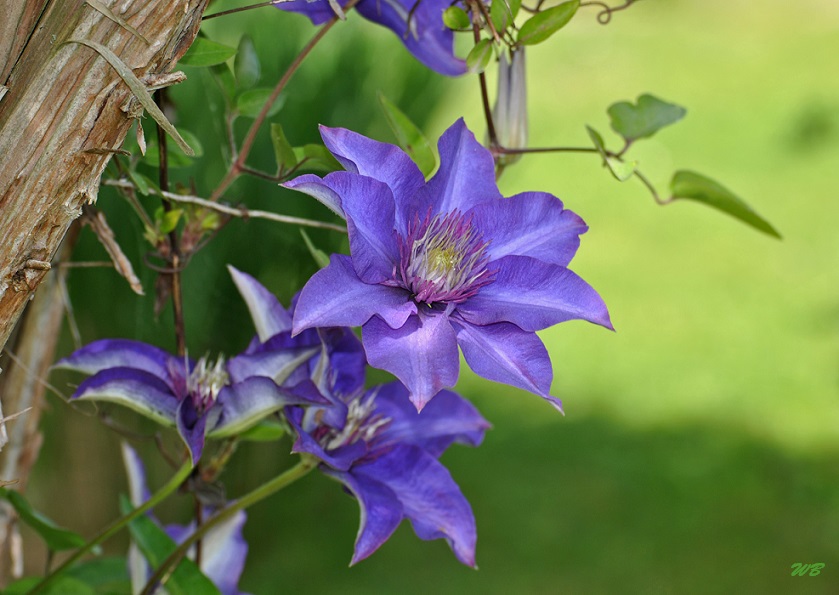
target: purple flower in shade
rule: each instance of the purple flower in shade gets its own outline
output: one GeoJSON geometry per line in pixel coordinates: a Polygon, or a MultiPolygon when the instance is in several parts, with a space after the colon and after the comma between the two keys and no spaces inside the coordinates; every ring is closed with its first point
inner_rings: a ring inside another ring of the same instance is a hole
{"type": "MultiPolygon", "coordinates": [[[[441,74],[452,76],[464,74],[467,70],[465,61],[455,57],[453,47],[453,32],[443,24],[442,14],[452,3],[448,0],[361,0],[356,6],[356,10],[365,18],[386,27],[395,33],[414,56],[427,67],[441,74]]],[[[306,14],[315,25],[323,24],[335,15],[338,7],[343,8],[349,0],[293,0],[279,3],[275,6],[281,10],[306,14]]]]}
{"type": "MultiPolygon", "coordinates": [[[[111,339],[95,341],[56,363],[55,367],[80,371],[93,376],[81,382],[72,399],[115,402],[130,408],[162,424],[175,427],[188,449],[193,462],[200,459],[206,437],[221,438],[240,433],[286,405],[308,403],[308,399],[283,386],[294,371],[319,351],[320,339],[315,331],[291,338],[291,316],[268,291],[251,277],[230,267],[235,283],[250,309],[258,334],[245,352],[228,360],[221,356],[214,362],[205,357],[198,360],[177,357],[149,344],[131,340],[111,339]]],[[[315,394],[315,402],[323,402],[315,394]]]]}
{"type": "Polygon", "coordinates": [[[453,392],[443,391],[420,415],[407,399],[407,390],[397,381],[365,391],[363,387],[363,375],[346,367],[346,362],[356,362],[364,356],[360,343],[348,329],[330,329],[324,340],[324,348],[312,368],[312,381],[296,388],[320,392],[331,403],[327,406],[286,407],[284,415],[297,434],[293,451],[311,454],[322,461],[320,470],[339,481],[358,499],[361,510],[361,522],[351,563],[355,563],[369,556],[385,542],[405,518],[409,519],[418,537],[425,540],[445,538],[459,561],[470,566],[475,566],[476,527],[470,505],[438,458],[454,441],[478,446],[489,424],[470,403],[453,392]]]}
{"type": "Polygon", "coordinates": [[[583,319],[611,328],[608,310],[597,292],[567,267],[579,245],[579,235],[588,229],[584,222],[549,193],[527,192],[503,199],[495,183],[493,158],[459,119],[439,140],[440,169],[427,183],[411,159],[398,148],[343,129],[320,129],[325,144],[348,171],[331,173],[322,179],[314,175],[299,176],[284,186],[310,194],[347,220],[351,256],[332,255],[329,265],[315,274],[302,290],[294,314],[294,333],[321,326],[362,326],[364,346],[369,364],[392,373],[406,385],[418,411],[443,388],[455,385],[459,370],[458,344],[471,368],[479,375],[535,392],[560,409],[560,401],[549,394],[553,374],[548,353],[535,332],[568,319],[583,319]]]}
{"type": "MultiPolygon", "coordinates": [[[[245,511],[239,511],[234,515],[210,529],[202,539],[201,571],[216,585],[222,595],[241,595],[237,585],[244,568],[248,549],[242,533],[246,518],[245,511]]],[[[150,496],[146,483],[145,469],[139,456],[131,447],[122,443],[122,454],[128,477],[131,504],[135,507],[142,505],[150,496]]],[[[129,573],[133,593],[139,593],[151,577],[151,569],[136,544],[132,541],[128,554],[129,573]]],[[[187,525],[169,525],[165,527],[166,534],[177,543],[181,543],[195,531],[194,522],[187,525]]],[[[204,508],[204,518],[209,518],[214,511],[204,508]]],[[[190,559],[194,559],[194,549],[187,554],[190,559]]]]}

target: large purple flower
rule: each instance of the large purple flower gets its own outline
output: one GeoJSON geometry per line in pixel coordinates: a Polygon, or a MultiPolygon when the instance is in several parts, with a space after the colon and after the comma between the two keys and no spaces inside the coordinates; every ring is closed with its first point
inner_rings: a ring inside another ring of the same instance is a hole
{"type": "MultiPolygon", "coordinates": [[[[55,367],[76,370],[93,376],[81,382],[72,399],[116,402],[132,409],[162,424],[176,427],[194,463],[200,459],[206,437],[221,438],[241,433],[268,415],[288,405],[313,402],[281,386],[297,369],[320,350],[320,339],[315,331],[291,338],[291,316],[268,291],[251,277],[232,268],[231,273],[252,314],[258,335],[245,352],[228,360],[221,356],[213,363],[205,356],[197,361],[172,355],[154,346],[133,340],[109,339],[95,341],[56,363],[55,367]]],[[[314,394],[314,402],[324,402],[314,394]]]]}
{"type": "MultiPolygon", "coordinates": [[[[363,390],[363,376],[347,371],[346,363],[363,354],[359,341],[345,329],[333,329],[324,341],[325,347],[313,369],[309,390],[318,392],[330,401],[330,406],[286,407],[286,418],[297,434],[294,451],[308,453],[322,460],[321,470],[342,483],[358,499],[362,514],[352,564],[369,556],[385,542],[406,517],[421,540],[446,539],[458,560],[470,566],[475,566],[476,527],[471,507],[445,467],[437,459],[454,441],[478,446],[489,424],[470,403],[453,392],[443,391],[420,415],[408,401],[406,388],[396,381],[367,391],[363,390]]],[[[307,386],[301,383],[297,391],[307,386]]]]}
{"type": "Polygon", "coordinates": [[[481,376],[532,391],[560,408],[560,401],[549,394],[553,374],[548,353],[535,332],[568,319],[583,319],[611,328],[607,307],[594,289],[566,267],[579,247],[579,235],[588,230],[584,222],[549,193],[527,192],[503,199],[495,183],[493,158],[459,119],[439,140],[440,168],[427,184],[417,167],[402,150],[343,129],[321,128],[324,143],[348,171],[332,173],[323,178],[304,174],[285,186],[310,194],[347,220],[351,256],[333,255],[329,265],[314,275],[302,290],[294,315],[294,333],[321,326],[362,326],[364,346],[370,365],[392,372],[408,387],[411,399],[419,411],[443,388],[455,385],[459,369],[458,344],[471,368],[481,376]]]}
{"type": "MultiPolygon", "coordinates": [[[[428,68],[445,75],[454,76],[464,74],[467,69],[464,61],[455,57],[453,49],[453,32],[443,24],[442,14],[452,3],[448,0],[360,0],[355,9],[368,20],[383,25],[395,33],[413,55],[428,68]]],[[[315,25],[324,23],[335,15],[337,6],[344,7],[349,0],[294,0],[279,3],[275,6],[281,10],[306,14],[315,25]]]]}

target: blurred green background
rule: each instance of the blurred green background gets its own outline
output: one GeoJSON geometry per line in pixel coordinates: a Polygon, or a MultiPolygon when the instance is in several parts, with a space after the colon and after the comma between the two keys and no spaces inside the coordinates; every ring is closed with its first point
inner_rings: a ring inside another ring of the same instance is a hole
{"type": "MultiPolygon", "coordinates": [[[[568,322],[542,333],[555,365],[554,393],[565,401],[566,418],[533,395],[475,378],[464,365],[458,389],[476,403],[495,427],[478,450],[454,447],[443,458],[474,507],[478,525],[478,572],[459,566],[443,542],[420,542],[406,524],[378,553],[353,568],[347,568],[358,523],[357,505],[337,484],[315,474],[251,509],[246,533],[252,549],[241,587],[258,593],[839,593],[839,315],[836,171],[839,167],[839,5],[833,1],[644,0],[600,26],[593,7],[582,9],[567,28],[528,54],[532,146],[589,145],[584,124],[597,128],[616,149],[621,144],[608,128],[607,106],[648,92],[688,108],[686,120],[635,146],[630,154],[665,196],[672,171],[689,168],[715,178],[745,199],[782,232],[780,243],[697,203],[657,206],[638,181],[615,182],[592,155],[533,155],[510,168],[499,183],[505,195],[536,189],[557,194],[591,226],[571,267],[600,291],[610,308],[616,334],[584,323],[568,322]],[[795,562],[827,564],[818,577],[791,577],[795,562]]],[[[484,133],[476,78],[444,79],[414,63],[391,33],[353,15],[329,35],[292,82],[282,110],[275,116],[294,145],[317,141],[316,123],[344,127],[393,142],[374,95],[381,90],[435,138],[461,114],[480,138],[484,133]]],[[[241,351],[253,330],[223,265],[229,262],[255,275],[286,302],[316,268],[294,229],[257,221],[235,222],[193,260],[184,278],[188,343],[191,354],[241,351]]],[[[90,535],[117,515],[117,494],[125,489],[116,433],[52,397],[45,419],[45,448],[28,493],[35,504],[63,524],[90,535]]],[[[84,342],[110,336],[130,337],[173,348],[170,310],[154,322],[150,298],[136,298],[111,270],[78,269],[69,281],[84,342]]],[[[202,165],[175,171],[173,177],[206,197],[224,173],[221,96],[205,71],[186,67],[190,81],[173,91],[178,125],[196,133],[205,147],[202,165]]],[[[269,87],[314,30],[304,18],[268,8],[209,22],[204,30],[215,40],[235,45],[242,31],[249,31],[263,59],[262,85],[269,87]]],[[[291,464],[286,442],[241,446],[224,478],[232,498],[291,464]]],[[[257,180],[239,180],[227,196],[250,207],[333,220],[315,201],[257,180]]],[[[99,203],[137,267],[144,250],[142,230],[116,194],[103,189],[99,203]]],[[[168,473],[153,444],[140,444],[157,486],[168,473]]],[[[326,251],[346,250],[345,239],[331,232],[312,232],[314,242],[326,251]]],[[[101,261],[102,250],[86,232],[74,258],[101,261]]],[[[265,134],[249,162],[270,170],[274,157],[265,134]]],[[[28,534],[30,571],[42,569],[42,547],[28,534]]],[[[188,498],[161,510],[167,521],[188,515],[188,498]]],[[[113,411],[122,422],[149,432],[153,429],[130,415],[113,411]]],[[[78,378],[54,374],[51,380],[68,393],[78,378]]],[[[106,551],[124,553],[125,537],[112,541],[106,551]]],[[[154,275],[144,268],[143,284],[151,294],[154,275]]],[[[247,2],[214,2],[209,12],[247,2]]],[[[68,335],[63,341],[63,355],[73,349],[68,335]]]]}

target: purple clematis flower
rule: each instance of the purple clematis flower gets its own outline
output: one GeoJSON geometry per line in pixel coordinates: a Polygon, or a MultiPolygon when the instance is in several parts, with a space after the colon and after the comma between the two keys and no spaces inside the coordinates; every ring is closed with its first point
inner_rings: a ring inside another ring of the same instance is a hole
{"type": "MultiPolygon", "coordinates": [[[[467,70],[465,61],[454,57],[453,40],[453,32],[443,24],[442,14],[452,3],[448,0],[361,0],[356,6],[356,10],[365,18],[386,27],[395,33],[414,56],[427,67],[439,73],[450,76],[463,75],[467,70]]],[[[281,10],[306,14],[315,25],[324,23],[334,16],[347,4],[349,0],[293,0],[279,3],[275,6],[281,10]]]]}
{"type": "Polygon", "coordinates": [[[330,401],[330,406],[286,407],[284,415],[297,434],[293,451],[307,453],[321,459],[321,471],[342,483],[358,499],[361,509],[361,522],[351,563],[355,563],[369,556],[385,542],[405,518],[409,519],[418,537],[425,540],[446,538],[458,561],[475,567],[476,527],[471,507],[448,471],[437,459],[454,441],[479,446],[489,424],[470,403],[453,392],[443,391],[420,415],[408,401],[406,388],[396,381],[367,391],[363,390],[363,376],[344,370],[344,362],[363,354],[360,343],[348,330],[333,330],[314,369],[308,390],[318,391],[330,401]]]}
{"type": "Polygon", "coordinates": [[[228,360],[221,356],[213,363],[205,357],[198,360],[177,357],[149,344],[125,339],[106,339],[93,342],[56,363],[54,367],[76,370],[93,375],[79,385],[72,399],[115,402],[135,410],[159,423],[176,427],[195,464],[200,458],[206,437],[223,438],[243,432],[268,415],[288,405],[324,402],[316,394],[313,401],[282,386],[293,372],[319,351],[321,341],[315,331],[291,338],[291,316],[268,291],[251,277],[230,267],[231,273],[252,314],[258,335],[245,352],[228,360]]]}
{"type": "MultiPolygon", "coordinates": [[[[246,519],[246,512],[239,511],[228,519],[210,529],[202,540],[201,570],[216,586],[222,595],[242,595],[238,588],[238,583],[244,569],[248,548],[242,532],[246,519]]],[[[128,477],[131,504],[135,507],[142,505],[150,496],[146,483],[145,468],[138,454],[128,444],[122,443],[122,454],[128,477]]],[[[133,593],[139,593],[151,576],[151,569],[136,544],[132,542],[128,554],[129,572],[133,593]]],[[[177,543],[181,543],[195,531],[194,522],[187,525],[172,524],[164,528],[167,535],[177,543]]],[[[212,510],[205,508],[205,518],[212,516],[212,510]]],[[[190,551],[187,556],[194,560],[194,551],[190,551]]],[[[147,513],[156,523],[156,519],[147,513]]]]}
{"type": "Polygon", "coordinates": [[[392,373],[408,387],[411,399],[419,411],[443,388],[455,385],[459,370],[458,345],[471,368],[479,375],[537,393],[561,410],[561,402],[549,394],[553,374],[548,353],[535,332],[565,320],[584,319],[612,329],[606,306],[596,291],[567,267],[579,245],[579,235],[588,230],[583,220],[549,193],[527,192],[503,199],[495,183],[493,158],[459,119],[439,140],[440,168],[427,184],[417,167],[402,150],[343,129],[321,128],[324,143],[348,171],[331,173],[323,178],[305,174],[284,185],[315,197],[347,220],[351,256],[332,255],[329,265],[315,274],[302,290],[294,314],[294,333],[321,326],[362,326],[364,346],[369,364],[392,373]]]}

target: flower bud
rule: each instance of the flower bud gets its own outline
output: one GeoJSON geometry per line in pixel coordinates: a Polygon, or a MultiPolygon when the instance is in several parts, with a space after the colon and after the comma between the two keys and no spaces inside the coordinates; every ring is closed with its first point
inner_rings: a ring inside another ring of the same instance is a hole
{"type": "MultiPolygon", "coordinates": [[[[516,149],[526,148],[528,128],[527,119],[527,102],[525,60],[525,51],[523,47],[510,51],[510,61],[506,52],[502,52],[499,63],[498,90],[495,105],[493,111],[493,117],[497,139],[503,148],[516,149]]],[[[519,160],[520,155],[502,155],[499,162],[502,165],[509,165],[519,160]]]]}

